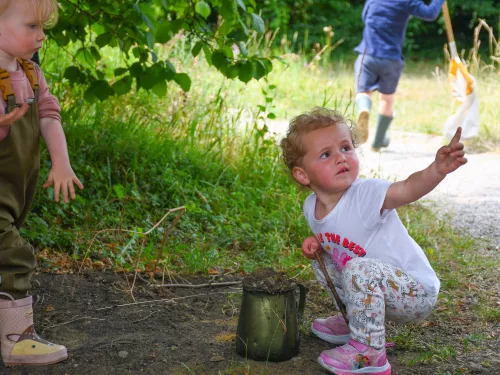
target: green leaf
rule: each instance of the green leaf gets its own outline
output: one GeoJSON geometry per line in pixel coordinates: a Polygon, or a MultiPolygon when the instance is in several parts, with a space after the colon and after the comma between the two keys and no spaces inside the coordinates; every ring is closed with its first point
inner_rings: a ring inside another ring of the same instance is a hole
{"type": "Polygon", "coordinates": [[[213,65],[219,70],[223,70],[229,65],[229,61],[227,57],[223,51],[217,50],[212,53],[212,55],[211,60],[213,65]]]}
{"type": "Polygon", "coordinates": [[[82,47],[77,51],[76,56],[77,60],[83,65],[95,69],[96,62],[97,62],[94,56],[90,50],[82,47]]]}
{"type": "Polygon", "coordinates": [[[70,66],[65,70],[64,74],[64,78],[65,78],[71,81],[77,81],[80,75],[80,69],[75,66],[70,66]]]}
{"type": "Polygon", "coordinates": [[[169,22],[165,22],[161,24],[160,24],[156,31],[155,40],[158,43],[163,44],[167,42],[171,39],[172,35],[171,27],[170,26],[169,22]]]}
{"type": "Polygon", "coordinates": [[[116,94],[120,96],[126,94],[130,92],[132,83],[132,77],[130,76],[125,76],[125,77],[119,80],[112,85],[112,88],[116,94]]]}
{"type": "Polygon", "coordinates": [[[95,46],[92,46],[90,50],[92,54],[96,60],[97,61],[99,61],[101,58],[101,56],[99,52],[95,46]]]}
{"type": "Polygon", "coordinates": [[[202,17],[206,19],[210,14],[211,13],[211,9],[209,5],[204,1],[198,1],[195,6],[195,11],[202,16],[202,17]]]}
{"type": "Polygon", "coordinates": [[[162,80],[161,80],[154,86],[153,86],[152,90],[156,95],[160,97],[164,97],[166,95],[167,91],[167,85],[166,81],[162,80]]]}
{"type": "Polygon", "coordinates": [[[168,60],[166,60],[165,63],[165,78],[169,81],[170,81],[174,78],[176,74],[176,70],[172,63],[168,60]]]}
{"type": "Polygon", "coordinates": [[[255,13],[252,13],[252,22],[254,30],[258,32],[258,33],[262,33],[265,31],[265,27],[264,22],[260,16],[255,13]]]}
{"type": "Polygon", "coordinates": [[[122,75],[128,72],[129,70],[126,68],[124,68],[120,67],[122,68],[118,68],[114,70],[114,75],[115,77],[118,76],[122,75]]]}
{"type": "Polygon", "coordinates": [[[106,33],[101,34],[96,37],[95,42],[97,45],[97,46],[101,48],[109,44],[110,44],[111,41],[113,36],[112,33],[108,32],[104,32],[106,33]]]}
{"type": "Polygon", "coordinates": [[[238,77],[242,82],[247,83],[253,78],[255,69],[255,65],[250,61],[245,61],[243,62],[238,64],[238,77]]]}
{"type": "Polygon", "coordinates": [[[191,84],[191,80],[189,76],[187,74],[183,73],[177,73],[174,78],[175,82],[181,87],[184,92],[188,92],[190,90],[191,84]]]}
{"type": "Polygon", "coordinates": [[[148,73],[139,77],[138,79],[140,87],[145,88],[143,89],[149,90],[153,88],[158,82],[158,78],[152,73],[154,72],[149,71],[148,73]]]}
{"type": "Polygon", "coordinates": [[[224,74],[227,78],[232,79],[236,78],[238,76],[239,70],[237,65],[231,65],[225,70],[224,74]]]}
{"type": "Polygon", "coordinates": [[[202,46],[204,52],[205,58],[207,62],[210,66],[213,65],[212,60],[212,52],[209,47],[210,46],[204,45],[203,44],[203,48],[202,46]]]}
{"type": "Polygon", "coordinates": [[[143,74],[143,70],[142,66],[139,62],[135,62],[137,63],[132,64],[129,69],[132,77],[138,77],[142,75],[143,74]]]}
{"type": "Polygon", "coordinates": [[[238,5],[240,6],[242,10],[246,12],[246,7],[243,1],[244,0],[237,0],[238,5]]]}
{"type": "Polygon", "coordinates": [[[257,80],[267,75],[268,73],[266,66],[262,60],[258,59],[255,62],[255,67],[254,78],[257,80]]]}
{"type": "Polygon", "coordinates": [[[153,32],[148,32],[147,35],[147,44],[150,49],[153,49],[154,46],[155,38],[152,33],[153,32]]]}
{"type": "Polygon", "coordinates": [[[267,58],[263,58],[262,60],[266,66],[268,73],[272,72],[273,68],[273,64],[271,60],[267,58]]]}
{"type": "Polygon", "coordinates": [[[203,43],[200,41],[198,41],[193,47],[191,51],[193,57],[196,57],[200,52],[203,46],[203,43]]]}
{"type": "Polygon", "coordinates": [[[184,26],[184,19],[182,18],[180,18],[172,22],[170,22],[171,26],[171,30],[173,34],[177,34],[184,26]]]}
{"type": "Polygon", "coordinates": [[[248,52],[247,50],[244,42],[238,42],[238,44],[237,44],[239,49],[241,53],[244,57],[248,56],[248,52]]]}
{"type": "Polygon", "coordinates": [[[110,87],[108,82],[104,80],[97,80],[93,81],[89,88],[88,88],[84,94],[85,99],[92,102],[98,99],[102,101],[106,99],[110,96],[114,94],[114,90],[110,87]]]}
{"type": "Polygon", "coordinates": [[[113,189],[118,199],[122,200],[125,196],[125,188],[120,184],[116,184],[118,185],[113,185],[113,189]]]}

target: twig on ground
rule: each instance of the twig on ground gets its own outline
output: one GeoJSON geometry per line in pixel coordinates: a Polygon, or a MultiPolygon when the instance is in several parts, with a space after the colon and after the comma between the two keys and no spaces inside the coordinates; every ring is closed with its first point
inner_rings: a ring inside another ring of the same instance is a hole
{"type": "Polygon", "coordinates": [[[151,284],[151,287],[161,287],[182,288],[192,288],[217,287],[239,285],[243,282],[239,281],[235,281],[233,282],[223,282],[215,283],[193,284],[158,284],[160,285],[151,284]]]}
{"type": "Polygon", "coordinates": [[[105,319],[100,318],[96,318],[90,317],[84,316],[86,317],[75,318],[66,322],[61,323],[50,326],[43,328],[42,333],[46,330],[52,328],[65,325],[81,320],[86,319],[93,320],[97,320],[104,321],[105,319]]]}
{"type": "Polygon", "coordinates": [[[137,320],[136,320],[130,323],[132,324],[144,321],[145,320],[146,320],[154,314],[160,311],[161,310],[156,310],[152,312],[149,315],[144,318],[137,320]]]}
{"type": "Polygon", "coordinates": [[[144,301],[132,303],[109,306],[96,309],[95,311],[100,311],[113,309],[114,308],[131,306],[144,304],[155,303],[163,303],[174,302],[178,300],[193,298],[197,297],[208,296],[218,294],[225,294],[228,292],[213,292],[215,293],[205,294],[207,293],[200,294],[181,297],[177,297],[168,299],[155,300],[149,301],[144,301]]]}

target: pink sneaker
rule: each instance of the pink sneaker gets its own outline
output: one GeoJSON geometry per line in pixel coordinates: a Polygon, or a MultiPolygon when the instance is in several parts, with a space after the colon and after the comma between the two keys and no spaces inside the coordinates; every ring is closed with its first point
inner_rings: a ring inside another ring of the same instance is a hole
{"type": "Polygon", "coordinates": [[[334,374],[342,375],[357,374],[366,374],[387,375],[391,375],[391,367],[386,357],[386,352],[385,347],[379,350],[351,339],[349,339],[348,343],[344,345],[331,350],[323,351],[318,358],[318,363],[325,369],[334,374]]]}
{"type": "Polygon", "coordinates": [[[319,318],[314,321],[311,326],[311,330],[316,336],[325,341],[330,343],[337,344],[344,344],[348,342],[349,338],[350,330],[344,319],[341,314],[337,314],[339,315],[331,316],[325,319],[319,318]]]}

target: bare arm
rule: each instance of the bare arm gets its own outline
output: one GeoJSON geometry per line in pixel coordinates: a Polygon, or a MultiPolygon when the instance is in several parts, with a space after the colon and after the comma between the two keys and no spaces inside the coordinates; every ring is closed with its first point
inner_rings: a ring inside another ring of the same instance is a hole
{"type": "Polygon", "coordinates": [[[409,176],[406,180],[393,183],[387,191],[386,197],[383,204],[382,209],[394,209],[418,200],[430,192],[450,173],[454,171],[467,162],[467,160],[464,156],[464,145],[459,142],[462,130],[459,126],[455,135],[448,146],[444,146],[439,149],[436,155],[435,161],[422,171],[416,172],[409,176]]]}
{"type": "Polygon", "coordinates": [[[46,143],[52,162],[52,167],[46,182],[43,185],[44,189],[54,184],[54,199],[58,203],[60,194],[62,192],[65,203],[69,201],[68,196],[75,200],[75,194],[74,183],[82,190],[83,186],[72,170],[69,159],[66,140],[61,124],[58,120],[51,118],[42,118],[40,121],[41,133],[46,143]]]}

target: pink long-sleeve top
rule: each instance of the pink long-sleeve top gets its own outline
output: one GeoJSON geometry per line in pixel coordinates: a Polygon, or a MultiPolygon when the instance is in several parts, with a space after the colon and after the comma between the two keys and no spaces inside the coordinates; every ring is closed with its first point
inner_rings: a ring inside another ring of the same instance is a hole
{"type": "MultiPolygon", "coordinates": [[[[51,94],[48,88],[46,80],[40,68],[37,64],[33,63],[38,79],[39,87],[39,93],[38,102],[40,119],[45,118],[52,118],[61,122],[60,111],[60,105],[56,97],[51,94]]],[[[34,98],[34,94],[29,81],[24,71],[18,62],[18,70],[9,73],[11,82],[16,98],[16,102],[19,104],[27,103],[29,98],[34,98]]],[[[9,134],[9,127],[0,127],[0,140],[4,139],[9,134]]],[[[1,94],[0,97],[0,115],[5,115],[6,104],[1,94]]]]}

